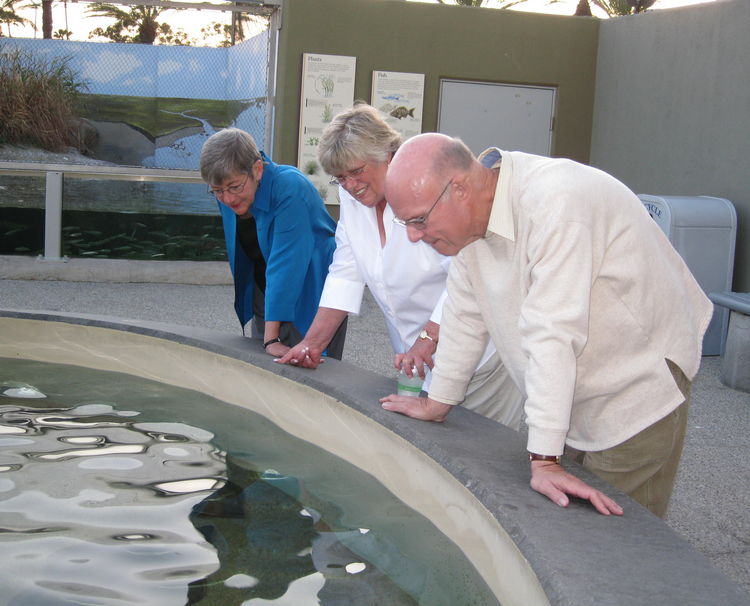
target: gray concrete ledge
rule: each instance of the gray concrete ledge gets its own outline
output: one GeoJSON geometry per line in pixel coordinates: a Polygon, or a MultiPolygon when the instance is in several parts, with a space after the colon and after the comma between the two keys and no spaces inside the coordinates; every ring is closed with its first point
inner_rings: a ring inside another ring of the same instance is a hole
{"type": "MultiPolygon", "coordinates": [[[[224,333],[171,325],[123,320],[106,317],[0,310],[0,355],[36,358],[33,344],[25,347],[21,333],[12,330],[14,321],[41,321],[53,323],[43,330],[48,335],[78,327],[109,329],[141,343],[140,347],[159,347],[154,339],[189,353],[185,348],[211,353],[240,365],[251,374],[261,371],[330,397],[355,415],[349,419],[369,420],[413,447],[426,463],[453,480],[458,493],[467,491],[480,519],[488,513],[497,525],[496,534],[509,537],[535,575],[550,605],[575,606],[585,604],[633,606],[637,604],[662,605],[750,605],[750,596],[712,565],[710,561],[655,516],[602,481],[570,462],[564,464],[570,471],[617,500],[626,509],[623,517],[601,517],[588,503],[573,499],[566,510],[531,490],[523,440],[519,434],[462,408],[455,409],[443,424],[425,423],[383,411],[377,399],[393,391],[394,380],[330,359],[315,372],[276,364],[255,341],[224,333]]],[[[517,597],[504,601],[504,605],[539,603],[534,600],[525,601],[517,597]]],[[[66,363],[65,348],[57,350],[58,361],[66,363]]],[[[502,576],[503,565],[489,570],[502,576]]],[[[478,570],[487,569],[486,562],[478,562],[478,570]]],[[[416,471],[426,474],[433,473],[427,468],[416,471]]]]}
{"type": "Polygon", "coordinates": [[[83,259],[79,258],[54,260],[33,257],[8,255],[0,257],[0,279],[25,280],[50,280],[80,282],[131,282],[212,285],[231,285],[233,281],[228,262],[158,261],[150,261],[111,259],[83,259]]]}

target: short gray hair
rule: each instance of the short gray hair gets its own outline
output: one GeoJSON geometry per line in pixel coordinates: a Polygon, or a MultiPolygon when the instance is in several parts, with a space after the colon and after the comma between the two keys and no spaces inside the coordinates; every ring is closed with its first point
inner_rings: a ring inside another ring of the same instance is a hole
{"type": "Polygon", "coordinates": [[[202,179],[209,184],[217,184],[238,174],[252,174],[252,168],[257,161],[263,159],[252,136],[238,128],[226,128],[209,137],[201,150],[200,165],[200,171],[202,179]]]}
{"type": "Polygon", "coordinates": [[[445,144],[440,146],[431,163],[430,169],[433,176],[439,178],[447,174],[453,173],[457,170],[464,172],[469,172],[476,159],[470,149],[458,137],[447,140],[445,144]]]}
{"type": "Polygon", "coordinates": [[[399,149],[403,137],[386,123],[378,110],[366,103],[358,103],[352,108],[338,115],[322,132],[318,153],[319,162],[325,171],[331,175],[341,174],[350,168],[354,162],[360,161],[385,162],[399,149]]]}

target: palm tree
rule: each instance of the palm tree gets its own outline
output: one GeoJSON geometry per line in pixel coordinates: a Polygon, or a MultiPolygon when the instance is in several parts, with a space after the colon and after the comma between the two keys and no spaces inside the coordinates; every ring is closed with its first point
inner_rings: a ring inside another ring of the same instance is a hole
{"type": "Polygon", "coordinates": [[[127,10],[115,5],[101,2],[93,2],[86,11],[94,16],[103,16],[115,19],[114,23],[105,29],[97,28],[91,32],[90,37],[101,36],[116,42],[129,42],[147,44],[153,44],[156,39],[161,27],[157,19],[163,13],[168,10],[181,10],[179,9],[169,9],[158,6],[146,6],[142,5],[132,6],[127,10]]]}
{"type": "Polygon", "coordinates": [[[42,30],[44,39],[52,39],[53,24],[52,7],[53,0],[42,0],[42,30]]]}
{"type": "Polygon", "coordinates": [[[25,18],[18,15],[16,11],[22,9],[29,8],[33,5],[28,4],[20,6],[16,6],[19,0],[0,0],[0,23],[6,24],[8,33],[8,37],[11,37],[10,25],[18,25],[22,26],[29,25],[36,30],[34,23],[28,19],[25,18]]]}

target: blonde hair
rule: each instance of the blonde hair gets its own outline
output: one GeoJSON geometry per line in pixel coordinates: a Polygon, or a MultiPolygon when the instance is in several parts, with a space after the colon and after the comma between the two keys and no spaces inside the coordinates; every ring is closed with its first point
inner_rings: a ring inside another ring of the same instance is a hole
{"type": "Polygon", "coordinates": [[[318,158],[321,165],[327,173],[334,176],[347,171],[356,162],[362,161],[385,162],[396,152],[402,143],[402,137],[386,123],[378,110],[368,104],[360,102],[350,109],[338,115],[323,131],[319,145],[318,158]]]}

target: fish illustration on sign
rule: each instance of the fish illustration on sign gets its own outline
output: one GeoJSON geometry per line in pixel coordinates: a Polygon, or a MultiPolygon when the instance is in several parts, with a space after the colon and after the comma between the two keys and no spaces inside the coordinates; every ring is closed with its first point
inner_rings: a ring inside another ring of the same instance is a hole
{"type": "Polygon", "coordinates": [[[396,109],[397,105],[395,104],[387,103],[385,104],[379,108],[381,112],[389,114],[392,110],[396,109]]]}
{"type": "Polygon", "coordinates": [[[390,116],[394,117],[400,120],[408,116],[414,118],[414,112],[415,108],[408,109],[404,106],[400,106],[390,112],[390,116]]]}
{"type": "Polygon", "coordinates": [[[391,95],[383,96],[383,99],[387,100],[400,101],[405,97],[401,94],[389,94],[391,95]]]}

